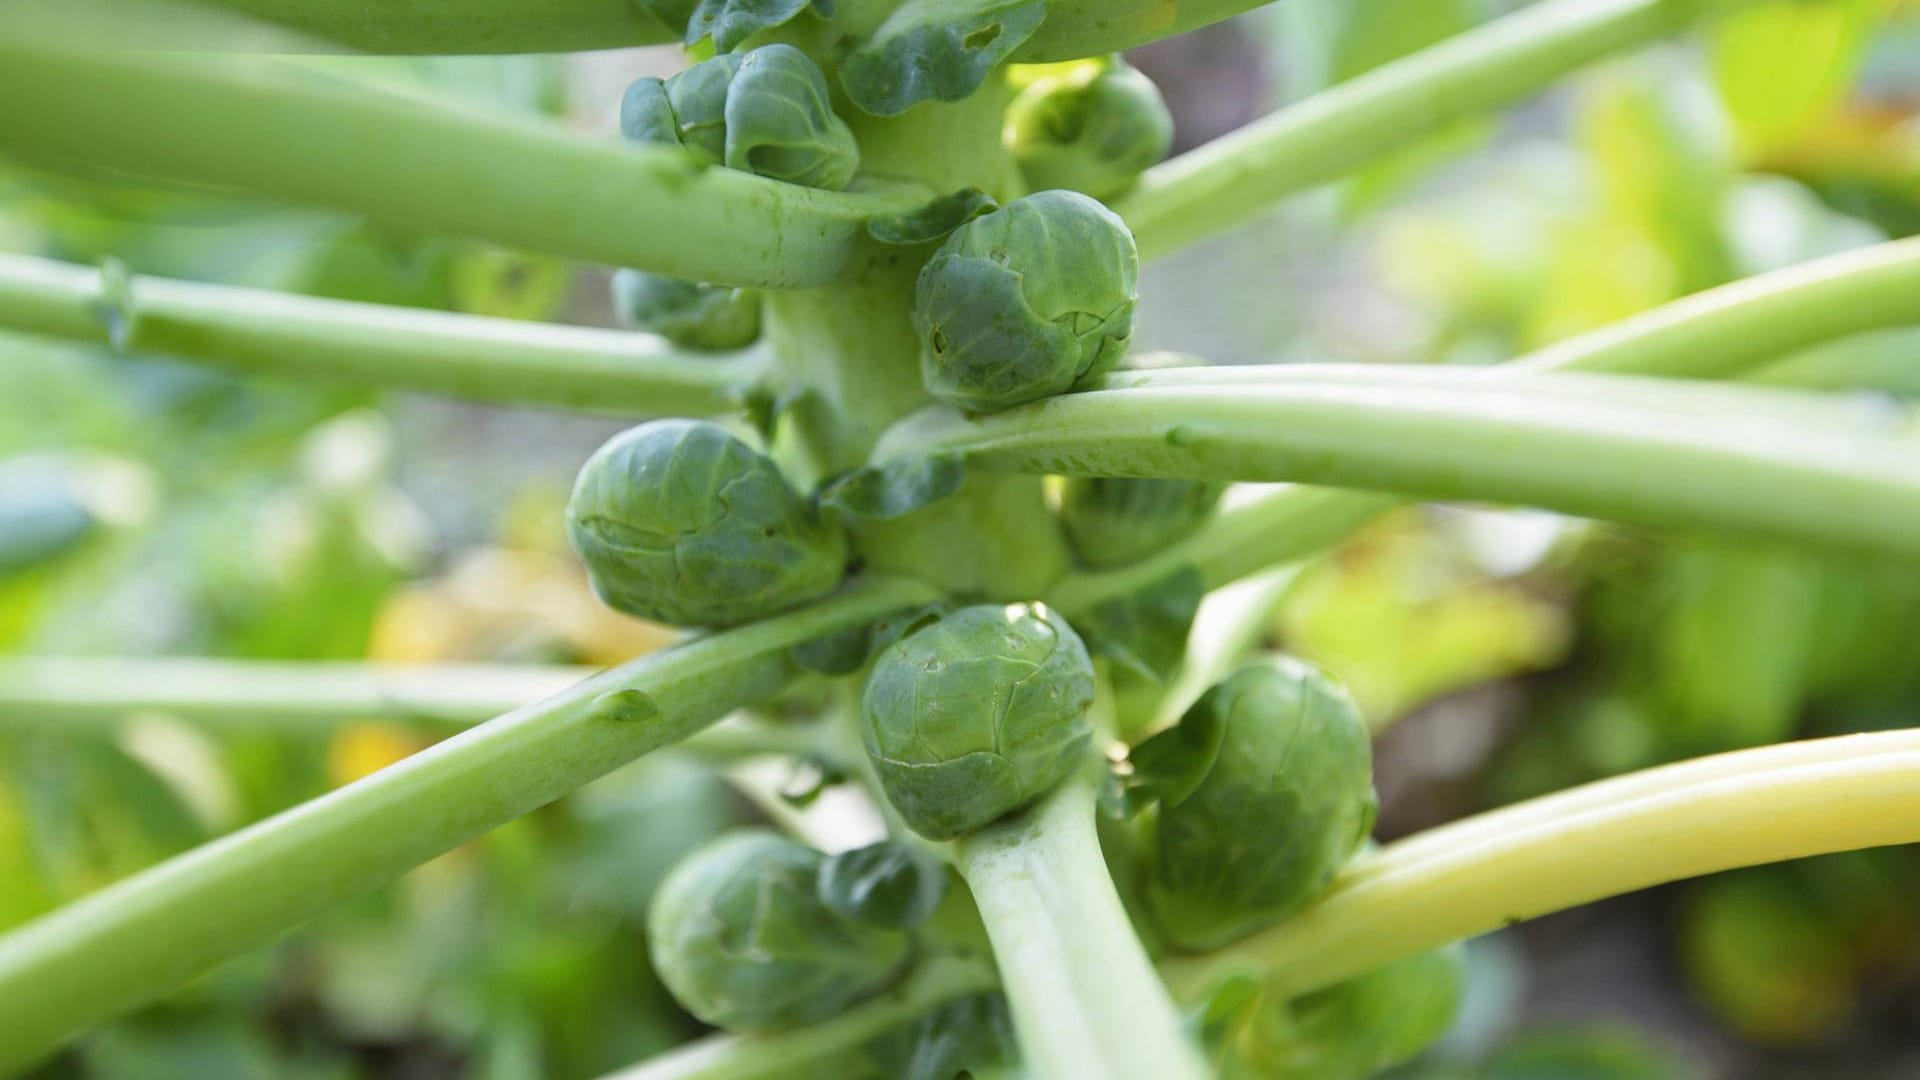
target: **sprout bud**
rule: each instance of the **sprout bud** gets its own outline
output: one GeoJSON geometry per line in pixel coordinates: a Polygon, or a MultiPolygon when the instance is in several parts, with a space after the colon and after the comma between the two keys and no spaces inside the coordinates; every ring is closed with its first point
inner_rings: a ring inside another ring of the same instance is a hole
{"type": "Polygon", "coordinates": [[[613,275],[612,292],[615,314],[624,325],[653,333],[685,348],[716,351],[743,348],[759,338],[761,323],[760,297],[756,291],[704,284],[623,268],[613,275]]]}
{"type": "Polygon", "coordinates": [[[1140,793],[1157,802],[1157,814],[1150,819],[1154,850],[1147,862],[1147,904],[1165,939],[1179,948],[1196,951],[1217,948],[1282,918],[1319,896],[1369,833],[1378,807],[1372,787],[1370,733],[1347,690],[1319,669],[1294,659],[1276,658],[1241,669],[1203,695],[1176,726],[1133,748],[1134,782],[1140,793]]]}
{"type": "Polygon", "coordinates": [[[883,989],[900,970],[909,953],[906,935],[862,926],[838,917],[818,896],[818,876],[824,857],[813,849],[763,830],[745,830],[726,835],[688,856],[667,876],[653,902],[647,924],[653,965],[676,1000],[699,1019],[724,1028],[748,1031],[802,1025],[835,1016],[855,1001],[883,989]]]}
{"type": "Polygon", "coordinates": [[[922,345],[922,375],[929,393],[949,404],[972,412],[988,412],[1068,391],[1078,380],[1111,369],[1123,357],[1130,339],[1137,294],[1137,254],[1131,234],[1116,215],[1096,201],[1069,191],[1044,191],[961,225],[940,247],[919,275],[913,318],[922,345]]]}
{"type": "Polygon", "coordinates": [[[1210,516],[1225,486],[1220,483],[1179,479],[1071,478],[1064,483],[1060,509],[1061,522],[1068,539],[1082,565],[1097,568],[1122,566],[1138,562],[1195,532],[1210,516]]]}
{"type": "Polygon", "coordinates": [[[1067,74],[1040,79],[1024,90],[1009,107],[1005,127],[1006,142],[1033,189],[1070,189],[1106,201],[1130,189],[1142,172],[1162,159],[1171,147],[1174,133],[1172,117],[1152,80],[1118,59],[1107,63],[1082,65],[1067,74]]]}
{"type": "Polygon", "coordinates": [[[863,710],[866,746],[886,795],[912,829],[931,839],[946,839],[969,833],[1041,798],[1083,762],[1092,733],[1084,715],[1093,700],[1094,672],[1084,643],[1066,622],[1043,605],[969,606],[926,625],[889,646],[877,660],[866,685],[863,710]]]}
{"type": "Polygon", "coordinates": [[[849,127],[832,111],[826,81],[819,69],[799,48],[775,43],[743,53],[727,53],[702,62],[665,80],[644,78],[631,85],[622,100],[621,130],[628,139],[683,147],[701,161],[805,186],[833,190],[846,189],[858,167],[858,147],[849,127]]]}
{"type": "Polygon", "coordinates": [[[845,536],[793,491],[772,461],[718,425],[703,421],[663,420],[647,423],[616,436],[596,452],[580,471],[567,511],[568,534],[587,567],[595,593],[609,606],[629,614],[682,626],[727,626],[777,613],[830,592],[840,580],[846,557],[845,536]]]}

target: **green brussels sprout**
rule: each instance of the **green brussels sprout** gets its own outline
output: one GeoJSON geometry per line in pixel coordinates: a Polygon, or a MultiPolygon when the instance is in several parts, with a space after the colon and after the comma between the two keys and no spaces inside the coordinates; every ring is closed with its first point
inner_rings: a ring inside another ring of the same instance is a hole
{"type": "Polygon", "coordinates": [[[801,1025],[835,1016],[855,1001],[885,988],[901,970],[909,951],[906,935],[862,926],[839,917],[818,898],[817,881],[824,856],[811,848],[763,830],[742,830],[720,838],[689,855],[664,880],[648,914],[650,956],[663,983],[683,1007],[706,1023],[733,1030],[756,1030],[801,1025]]]}
{"type": "Polygon", "coordinates": [[[1165,156],[1173,143],[1173,120],[1156,86],[1143,74],[1116,58],[1108,63],[1083,65],[1064,75],[1040,78],[1018,95],[1008,109],[1004,131],[1007,144],[1033,189],[1072,189],[1106,201],[1132,187],[1140,174],[1165,156]]]}
{"type": "Polygon", "coordinates": [[[1289,658],[1273,658],[1239,670],[1204,694],[1176,726],[1133,748],[1134,794],[1156,805],[1148,827],[1153,849],[1146,860],[1146,902],[1164,938],[1175,947],[1195,951],[1217,948],[1287,915],[1322,894],[1341,865],[1364,843],[1378,809],[1372,786],[1370,735],[1356,704],[1344,688],[1318,668],[1289,658]]]}
{"type": "Polygon", "coordinates": [[[1100,568],[1120,566],[1138,562],[1196,531],[1210,516],[1226,486],[1222,483],[1180,479],[1068,478],[1061,491],[1060,520],[1077,558],[1086,566],[1100,568]]]}
{"type": "Polygon", "coordinates": [[[1290,1001],[1262,995],[1248,1006],[1223,1053],[1222,1080],[1364,1080],[1415,1057],[1446,1033],[1457,1017],[1465,988],[1464,952],[1456,946],[1407,957],[1367,974],[1290,1001]]]}
{"type": "Polygon", "coordinates": [[[622,612],[681,626],[727,626],[776,613],[828,593],[839,583],[847,554],[842,530],[817,516],[808,502],[794,492],[771,460],[713,422],[677,420],[655,420],[615,436],[591,457],[578,476],[567,511],[568,533],[588,570],[593,590],[606,604],[622,612]]]}
{"type": "Polygon", "coordinates": [[[858,147],[849,127],[832,111],[825,76],[803,52],[788,44],[772,44],[743,53],[729,53],[701,62],[667,79],[643,78],[630,85],[621,102],[621,129],[629,140],[680,146],[704,162],[810,187],[842,191],[851,181],[858,167],[858,147]]]}
{"type": "Polygon", "coordinates": [[[1082,378],[1111,369],[1123,357],[1130,339],[1137,296],[1138,257],[1133,238],[1119,218],[1095,200],[1069,191],[1045,191],[1026,197],[956,228],[918,276],[913,320],[922,346],[922,374],[928,391],[944,402],[972,412],[989,412],[1064,392],[1082,378]]]}
{"type": "Polygon", "coordinates": [[[1067,622],[1041,604],[967,606],[919,628],[882,651],[867,680],[863,705],[865,744],[886,795],[910,827],[931,839],[961,836],[1034,802],[1058,784],[1083,761],[1092,735],[1084,714],[1093,700],[1094,672],[1085,646],[1067,622]]]}
{"type": "Polygon", "coordinates": [[[651,332],[684,347],[701,350],[729,350],[748,346],[761,335],[761,307],[759,294],[753,290],[709,285],[623,268],[613,275],[612,292],[615,314],[624,325],[651,332]]]}

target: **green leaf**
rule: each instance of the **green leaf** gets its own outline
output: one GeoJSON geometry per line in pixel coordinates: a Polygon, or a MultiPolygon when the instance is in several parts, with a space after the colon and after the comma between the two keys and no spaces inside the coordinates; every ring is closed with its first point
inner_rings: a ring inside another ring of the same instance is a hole
{"type": "Polygon", "coordinates": [[[0,578],[18,574],[62,556],[83,542],[94,531],[96,520],[75,489],[71,471],[54,458],[34,456],[0,460],[0,578]]]}
{"type": "Polygon", "coordinates": [[[867,224],[867,232],[877,241],[891,245],[912,246],[939,240],[968,222],[998,209],[998,202],[978,188],[966,188],[936,199],[915,211],[870,219],[867,224]]]}
{"type": "MultiPolygon", "coordinates": [[[[634,0],[639,6],[657,19],[669,29],[684,35],[687,30],[697,8],[703,0],[634,0]]],[[[689,44],[696,39],[689,39],[689,44]]]]}
{"type": "Polygon", "coordinates": [[[1165,682],[1177,670],[1184,657],[1187,636],[1199,604],[1206,592],[1205,581],[1196,569],[1186,567],[1137,592],[1103,602],[1076,621],[1091,650],[1155,682],[1165,682]]]}
{"type": "Polygon", "coordinates": [[[858,517],[874,520],[893,520],[954,494],[964,481],[965,469],[958,455],[937,454],[855,470],[830,483],[821,493],[821,505],[858,517]]]}
{"type": "Polygon", "coordinates": [[[907,930],[928,920],[944,897],[949,883],[944,867],[920,848],[892,841],[886,841],[830,856],[822,866],[817,884],[821,901],[843,918],[877,928],[907,930]]]}
{"type": "Polygon", "coordinates": [[[831,17],[833,6],[831,0],[700,0],[685,26],[685,42],[689,47],[709,36],[718,52],[731,52],[749,36],[784,25],[811,6],[821,17],[831,17]]]}
{"type": "Polygon", "coordinates": [[[1020,1056],[1005,998],[996,992],[954,1000],[874,1041],[872,1051],[884,1074],[902,1080],[958,1080],[963,1077],[999,1076],[1019,1065],[1020,1056]]]}
{"type": "Polygon", "coordinates": [[[989,72],[1035,32],[1047,14],[1044,0],[907,0],[843,63],[840,82],[854,104],[873,115],[894,116],[928,100],[959,101],[971,95],[983,82],[989,72]]]}

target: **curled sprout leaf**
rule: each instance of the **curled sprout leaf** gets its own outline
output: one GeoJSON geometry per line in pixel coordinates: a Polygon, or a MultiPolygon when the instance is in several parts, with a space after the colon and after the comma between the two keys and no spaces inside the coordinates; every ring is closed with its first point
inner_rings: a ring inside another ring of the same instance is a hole
{"type": "Polygon", "coordinates": [[[833,8],[832,0],[700,0],[685,24],[684,43],[690,46],[710,36],[718,53],[729,53],[752,35],[784,25],[811,7],[822,17],[831,17],[833,8]]]}
{"type": "Polygon", "coordinates": [[[821,520],[791,488],[772,461],[719,426],[705,421],[661,420],[628,430],[601,447],[580,471],[567,512],[568,534],[587,567],[595,593],[610,606],[629,614],[682,626],[727,626],[777,613],[828,593],[839,583],[846,559],[846,540],[836,524],[821,520]]]}
{"type": "Polygon", "coordinates": [[[1282,918],[1319,896],[1369,833],[1378,807],[1371,785],[1371,737],[1358,708],[1344,688],[1316,667],[1288,658],[1275,658],[1243,668],[1209,690],[1176,725],[1133,748],[1131,806],[1155,808],[1149,822],[1153,849],[1146,861],[1148,907],[1168,943],[1187,950],[1215,949],[1282,918]]]}
{"type": "Polygon", "coordinates": [[[1105,478],[1067,478],[1062,487],[1060,517],[1063,529],[1081,564],[1097,569],[1137,563],[1197,531],[1211,516],[1226,485],[1217,482],[1174,479],[1105,478]]]}
{"type": "Polygon", "coordinates": [[[1085,646],[1067,622],[1043,605],[982,605],[960,609],[903,637],[879,654],[862,697],[865,745],[886,796],[909,826],[927,838],[946,839],[967,834],[1039,799],[1068,776],[1084,758],[1092,736],[1085,714],[1093,699],[1094,672],[1085,646]]]}
{"type": "Polygon", "coordinates": [[[906,0],[842,63],[841,84],[850,99],[862,110],[878,116],[895,116],[925,101],[958,101],[973,95],[991,71],[1038,29],[1046,14],[1045,0],[906,0]]]}
{"type": "Polygon", "coordinates": [[[1062,74],[1044,77],[1025,88],[1008,108],[1005,128],[1006,142],[1033,190],[1065,188],[1107,201],[1131,188],[1142,172],[1164,158],[1174,139],[1173,119],[1154,84],[1143,74],[1116,58],[1108,63],[1079,65],[1062,74]]]}
{"type": "Polygon", "coordinates": [[[1187,566],[1140,590],[1102,602],[1080,618],[1089,649],[1156,683],[1169,680],[1184,660],[1188,635],[1199,606],[1206,593],[1205,581],[1198,571],[1187,566]]]}
{"type": "Polygon", "coordinates": [[[934,200],[918,210],[898,215],[878,217],[868,220],[867,231],[876,241],[897,246],[912,246],[937,241],[965,224],[998,208],[999,203],[978,188],[965,188],[934,200]]]}
{"type": "Polygon", "coordinates": [[[949,1002],[875,1040],[870,1050],[883,1075],[898,1080],[955,1080],[1013,1075],[1020,1063],[1020,1052],[1007,1002],[999,992],[966,996],[949,1002]]]}
{"type": "Polygon", "coordinates": [[[702,284],[631,269],[620,269],[612,278],[612,295],[615,314],[623,325],[653,333],[688,349],[722,351],[743,348],[758,339],[761,331],[761,299],[755,290],[702,284]]]}
{"type": "Polygon", "coordinates": [[[965,468],[959,455],[938,454],[857,469],[837,479],[821,492],[822,504],[850,515],[871,520],[893,520],[948,497],[958,491],[965,479],[965,468]]]}
{"type": "Polygon", "coordinates": [[[631,140],[682,147],[705,165],[720,165],[781,181],[830,190],[846,189],[858,167],[858,147],[850,128],[832,111],[826,80],[812,60],[792,45],[772,44],[743,53],[726,53],[695,65],[665,80],[644,78],[631,85],[622,100],[621,121],[622,134],[631,140]]]}
{"type": "Polygon", "coordinates": [[[816,65],[796,47],[776,43],[746,53],[728,93],[725,110],[726,139],[725,162],[728,167],[805,186],[833,190],[846,189],[859,166],[858,146],[848,125],[833,113],[826,80],[816,65]]]}
{"type": "Polygon", "coordinates": [[[820,871],[819,886],[821,901],[846,920],[884,929],[907,930],[927,921],[946,894],[948,882],[944,866],[914,846],[892,841],[885,841],[829,857],[820,871]]]}
{"type": "Polygon", "coordinates": [[[1119,218],[1095,200],[1071,191],[1048,191],[1028,196],[968,223],[953,232],[924,267],[917,281],[913,320],[921,345],[922,378],[931,395],[970,412],[989,412],[1068,391],[1081,379],[1109,370],[1122,359],[1130,342],[1137,296],[1138,258],[1133,238],[1119,218]]]}
{"type": "Polygon", "coordinates": [[[824,857],[813,849],[763,830],[743,830],[720,838],[688,856],[666,877],[648,915],[649,948],[659,977],[680,1004],[705,1022],[733,1030],[754,1031],[805,1024],[833,1017],[855,1002],[888,986],[909,956],[906,936],[846,921],[819,900],[817,882],[824,857]]]}

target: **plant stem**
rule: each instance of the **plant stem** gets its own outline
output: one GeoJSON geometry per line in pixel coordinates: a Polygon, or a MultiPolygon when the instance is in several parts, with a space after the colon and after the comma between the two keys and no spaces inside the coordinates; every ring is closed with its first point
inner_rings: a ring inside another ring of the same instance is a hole
{"type": "Polygon", "coordinates": [[[820,604],[757,624],[700,638],[625,665],[439,744],[347,787],[134,875],[0,938],[0,1073],[23,1068],[73,1034],[164,994],[208,969],[513,818],[547,803],[635,758],[681,739],[733,709],[774,694],[792,674],[787,652],[794,644],[931,598],[918,583],[876,578],[820,604]]]}
{"type": "Polygon", "coordinates": [[[1282,994],[1304,993],[1442,944],[1605,897],[1722,870],[1861,848],[1920,842],[1920,732],[1906,731],[1846,736],[1728,754],[1576,789],[1442,828],[1431,841],[1418,835],[1355,860],[1324,899],[1294,918],[1216,955],[1172,962],[1165,969],[1184,999],[1193,999],[1250,964],[1267,973],[1282,994]]]}
{"type": "Polygon", "coordinates": [[[120,352],[158,354],[269,374],[349,380],[354,383],[440,393],[467,399],[626,415],[708,415],[736,408],[742,396],[767,375],[768,361],[763,353],[718,354],[685,352],[652,335],[303,297],[270,291],[131,276],[108,287],[98,270],[31,257],[0,254],[0,328],[110,345],[120,352]]]}
{"type": "Polygon", "coordinates": [[[866,216],[911,208],[924,196],[897,185],[858,194],[820,191],[719,168],[704,169],[680,151],[576,136],[536,124],[374,88],[273,58],[152,52],[76,45],[12,28],[0,17],[0,147],[13,154],[54,163],[234,189],[351,212],[409,231],[465,235],[532,250],[723,284],[790,287],[831,281],[849,256],[866,216]]]}
{"type": "Polygon", "coordinates": [[[832,1060],[896,1026],[912,1020],[948,1001],[993,989],[998,984],[992,967],[976,960],[939,956],[930,958],[897,987],[830,1020],[791,1031],[762,1035],[717,1035],[695,1041],[608,1076],[603,1080],[756,1080],[801,1074],[804,1065],[832,1060]]]}
{"type": "MultiPolygon", "coordinates": [[[[0,657],[0,728],[37,727],[56,733],[114,728],[132,715],[158,713],[209,729],[251,733],[330,730],[346,723],[377,722],[405,725],[432,735],[449,735],[563,690],[599,673],[594,667],[486,664],[387,665],[345,662],[236,661],[193,658],[116,658],[0,657]]],[[[827,751],[816,725],[768,722],[736,714],[690,736],[675,748],[719,761],[768,754],[813,754],[827,751]]]]}
{"type": "MultiPolygon", "coordinates": [[[[1829,340],[1920,322],[1920,240],[1908,239],[1823,258],[1682,298],[1595,332],[1575,337],[1487,371],[1585,371],[1666,376],[1746,373],[1788,353],[1829,340]]],[[[1139,564],[1110,571],[1066,575],[1048,591],[1054,605],[1069,615],[1148,585],[1185,566],[1195,566],[1210,587],[1226,584],[1266,566],[1307,557],[1331,547],[1402,500],[1370,493],[1288,486],[1224,511],[1198,532],[1139,564]]]]}
{"type": "Polygon", "coordinates": [[[1096,838],[1094,814],[1099,771],[1089,768],[1031,809],[956,842],[958,864],[985,922],[1030,1074],[1057,1080],[1197,1080],[1206,1074],[1166,991],[1138,939],[1111,880],[1096,838]]]}
{"type": "MultiPolygon", "coordinates": [[[[329,45],[376,54],[533,54],[605,49],[679,41],[677,37],[634,0],[465,0],[410,0],[406,3],[369,4],[337,0],[197,0],[201,5],[223,9],[246,18],[266,20],[317,38],[316,47],[329,45]]],[[[207,41],[202,48],[217,49],[222,42],[207,41]]]]}
{"type": "Polygon", "coordinates": [[[1700,15],[1746,0],[1547,0],[1331,88],[1152,169],[1114,207],[1134,230],[1143,258],[1163,255],[1244,221],[1289,194],[1330,182],[1395,152],[1461,118],[1522,100],[1584,64],[1672,34],[1700,15]]]}
{"type": "Polygon", "coordinates": [[[1122,51],[1209,25],[1264,5],[1273,0],[1181,0],[1175,4],[1162,0],[1049,0],[1046,21],[1014,54],[1016,62],[1041,62],[1075,59],[1122,51]]]}
{"type": "Polygon", "coordinates": [[[881,461],[934,453],[960,453],[979,468],[1073,475],[1293,480],[1385,490],[1420,498],[1509,502],[1649,526],[1729,530],[1847,548],[1909,554],[1920,552],[1920,425],[1910,407],[1766,389],[1605,375],[1519,374],[1490,377],[1486,370],[1375,365],[1299,365],[1246,370],[1200,369],[1111,376],[1092,389],[974,420],[932,409],[891,432],[878,455],[881,461]]]}

